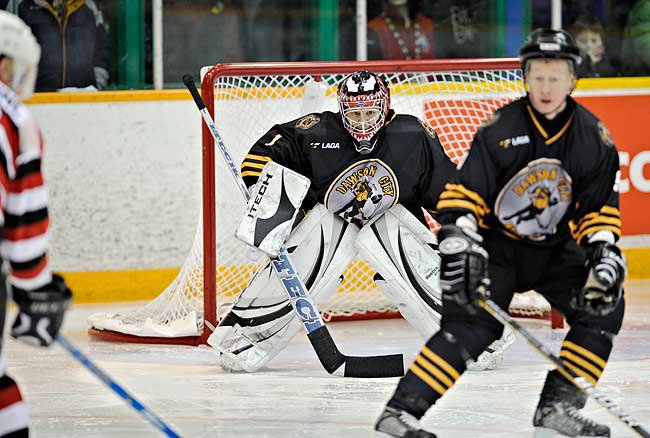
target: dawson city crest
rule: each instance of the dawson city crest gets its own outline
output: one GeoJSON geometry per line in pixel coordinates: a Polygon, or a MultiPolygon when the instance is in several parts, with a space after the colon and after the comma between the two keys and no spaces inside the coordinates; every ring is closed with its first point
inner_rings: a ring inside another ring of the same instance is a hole
{"type": "Polygon", "coordinates": [[[523,236],[533,240],[544,240],[546,235],[555,233],[557,225],[565,214],[572,200],[571,178],[561,166],[561,161],[554,159],[542,158],[531,162],[507,182],[499,194],[495,204],[495,214],[506,229],[519,236],[523,236]]]}
{"type": "Polygon", "coordinates": [[[392,170],[379,159],[370,159],[357,162],[346,169],[334,180],[328,189],[324,200],[327,208],[347,221],[357,225],[362,226],[375,216],[379,215],[396,203],[399,197],[399,189],[396,178],[392,170]]]}

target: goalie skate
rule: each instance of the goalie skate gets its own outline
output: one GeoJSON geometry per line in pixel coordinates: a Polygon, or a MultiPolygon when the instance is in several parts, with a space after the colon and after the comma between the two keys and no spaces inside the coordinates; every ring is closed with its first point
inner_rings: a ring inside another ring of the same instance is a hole
{"type": "MultiPolygon", "coordinates": [[[[300,322],[293,317],[288,299],[284,305],[280,304],[278,308],[287,307],[291,311],[284,317],[271,322],[263,330],[259,326],[245,327],[236,322],[230,326],[225,319],[226,324],[220,324],[209,338],[208,343],[219,350],[221,354],[221,364],[223,369],[229,372],[254,372],[261,368],[274,356],[273,350],[281,351],[292,338],[287,332],[296,333],[300,327],[300,322]],[[298,327],[290,327],[292,324],[298,327]]],[[[228,314],[230,319],[241,318],[235,309],[228,314]]]]}

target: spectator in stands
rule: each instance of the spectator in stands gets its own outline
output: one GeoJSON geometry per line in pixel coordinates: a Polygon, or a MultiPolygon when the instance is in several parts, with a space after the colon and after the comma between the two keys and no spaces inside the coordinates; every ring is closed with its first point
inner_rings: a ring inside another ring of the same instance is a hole
{"type": "Polygon", "coordinates": [[[431,19],[421,14],[418,10],[416,2],[407,0],[385,0],[383,9],[381,14],[368,22],[368,59],[415,59],[432,58],[434,54],[433,25],[431,19]]]}
{"type": "Polygon", "coordinates": [[[638,0],[629,12],[624,33],[624,38],[622,51],[623,65],[623,73],[628,76],[641,76],[650,75],[650,0],[638,0]]]}
{"type": "Polygon", "coordinates": [[[422,2],[423,14],[431,18],[434,24],[435,47],[434,58],[473,58],[494,56],[494,47],[490,43],[493,39],[494,27],[490,25],[490,13],[493,2],[486,0],[442,0],[433,2],[422,2]]]}
{"type": "Polygon", "coordinates": [[[609,61],[605,49],[605,34],[603,26],[597,18],[589,15],[579,17],[571,26],[570,31],[576,40],[576,44],[582,52],[583,61],[578,69],[578,77],[606,77],[615,76],[617,73],[609,61]]]}
{"type": "Polygon", "coordinates": [[[92,0],[11,0],[6,6],[7,10],[16,14],[29,25],[42,49],[42,54],[38,69],[36,91],[53,91],[70,87],[79,88],[101,89],[105,88],[109,80],[111,48],[108,30],[97,4],[92,0]]]}

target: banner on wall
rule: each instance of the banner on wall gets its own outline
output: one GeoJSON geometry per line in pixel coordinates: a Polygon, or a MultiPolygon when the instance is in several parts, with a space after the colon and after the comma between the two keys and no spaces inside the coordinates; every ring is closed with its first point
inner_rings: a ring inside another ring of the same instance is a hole
{"type": "Polygon", "coordinates": [[[650,234],[650,221],[647,213],[650,206],[650,138],[646,131],[650,124],[650,118],[648,114],[650,106],[650,94],[643,95],[582,96],[576,99],[599,118],[608,128],[612,135],[619,153],[621,173],[620,195],[622,227],[622,235],[635,235],[650,234]]]}

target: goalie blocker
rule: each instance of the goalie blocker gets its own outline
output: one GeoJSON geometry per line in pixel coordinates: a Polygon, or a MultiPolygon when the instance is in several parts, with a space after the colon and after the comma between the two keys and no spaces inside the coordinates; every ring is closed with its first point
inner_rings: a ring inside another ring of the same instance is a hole
{"type": "Polygon", "coordinates": [[[274,162],[268,162],[263,169],[259,178],[252,190],[244,215],[236,232],[236,237],[245,243],[258,248],[271,257],[277,257],[280,249],[291,232],[298,210],[310,187],[310,179],[274,162]]]}

